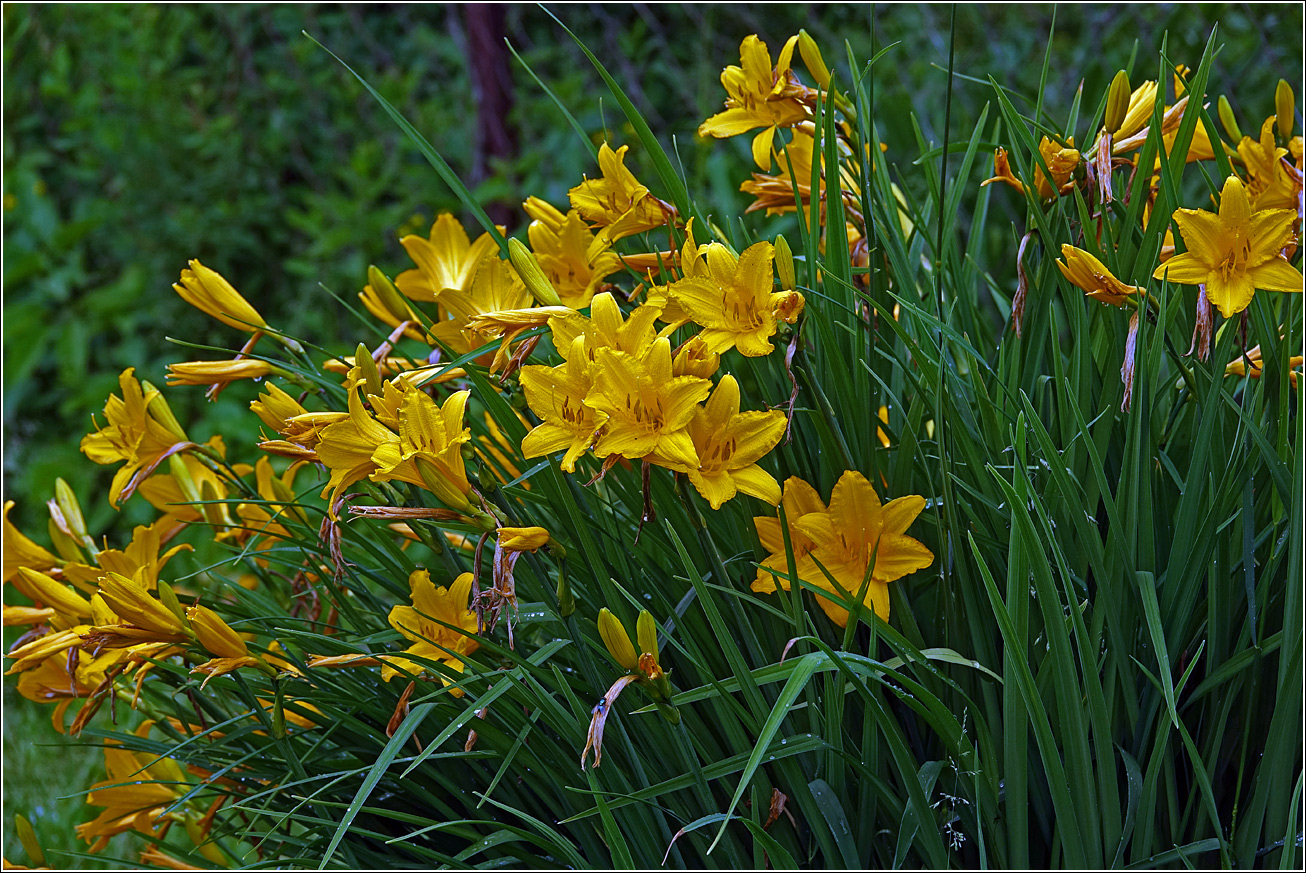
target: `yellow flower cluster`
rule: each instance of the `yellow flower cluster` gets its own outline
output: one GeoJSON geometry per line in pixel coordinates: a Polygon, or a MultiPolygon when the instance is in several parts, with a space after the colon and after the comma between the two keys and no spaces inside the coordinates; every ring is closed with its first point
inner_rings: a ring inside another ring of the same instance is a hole
{"type": "MultiPolygon", "coordinates": [[[[1173,233],[1166,227],[1157,265],[1146,265],[1136,284],[1118,279],[1103,260],[1115,260],[1115,253],[1095,243],[1093,252],[1069,243],[1060,244],[1062,259],[1055,262],[1069,284],[1083,290],[1088,297],[1116,307],[1159,306],[1146,287],[1148,278],[1198,287],[1192,351],[1204,359],[1209,355],[1212,331],[1211,305],[1227,319],[1246,311],[1256,290],[1301,293],[1303,274],[1291,264],[1303,215],[1302,136],[1291,136],[1293,95],[1288,83],[1281,81],[1275,95],[1275,105],[1287,108],[1263,121],[1258,139],[1241,136],[1225,98],[1220,98],[1220,116],[1227,131],[1239,142],[1235,149],[1223,143],[1199,119],[1184,161],[1212,161],[1219,152],[1235,169],[1223,182],[1216,211],[1175,207],[1165,222],[1177,227],[1185,251],[1177,253],[1173,233]]],[[[1082,186],[1096,202],[1099,226],[1113,197],[1112,174],[1121,167],[1137,172],[1136,160],[1126,157],[1156,136],[1149,123],[1162,94],[1156,81],[1147,81],[1131,92],[1125,72],[1116,75],[1107,96],[1104,124],[1091,151],[1084,157],[1067,137],[1063,146],[1044,136],[1033,169],[1038,200],[1045,204],[1082,186]]],[[[1192,94],[1186,93],[1186,69],[1180,65],[1174,75],[1175,101],[1161,113],[1159,151],[1168,157],[1173,150],[1192,94]]],[[[997,149],[994,176],[980,184],[1002,181],[1025,193],[1027,187],[1011,170],[1005,149],[997,149]]],[[[1132,391],[1133,341],[1138,325],[1138,313],[1132,315],[1122,377],[1125,382],[1124,408],[1127,412],[1132,391]]],[[[1159,189],[1160,158],[1158,154],[1143,215],[1145,230],[1157,217],[1153,212],[1159,189]]],[[[1023,265],[1018,264],[1022,279],[1012,306],[1018,336],[1026,284],[1023,265]]],[[[1241,373],[1242,355],[1226,372],[1241,373]]]]}

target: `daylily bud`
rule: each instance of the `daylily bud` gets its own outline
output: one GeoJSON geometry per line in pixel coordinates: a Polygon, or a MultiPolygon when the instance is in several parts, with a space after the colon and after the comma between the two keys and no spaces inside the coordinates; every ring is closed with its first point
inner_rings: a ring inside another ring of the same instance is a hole
{"type": "Polygon", "coordinates": [[[781,234],[777,236],[774,246],[776,270],[779,278],[781,290],[792,291],[796,289],[796,277],[792,251],[785,237],[781,234]]]}
{"type": "Polygon", "coordinates": [[[800,30],[798,37],[798,46],[800,54],[808,70],[822,89],[828,89],[831,75],[829,70],[824,61],[819,48],[814,39],[804,30],[800,30]]]}
{"type": "Polygon", "coordinates": [[[164,581],[160,580],[157,585],[160,601],[179,619],[184,619],[185,614],[175,593],[171,587],[164,581]]]}
{"type": "Polygon", "coordinates": [[[368,283],[385,309],[395,318],[401,322],[409,320],[411,316],[410,310],[402,296],[390,280],[380,269],[373,265],[369,265],[367,273],[368,277],[368,283]]]}
{"type": "Polygon", "coordinates": [[[78,540],[85,541],[89,539],[83,515],[78,501],[75,494],[63,478],[56,478],[54,502],[57,506],[62,516],[62,526],[67,533],[78,540]]]}
{"type": "Polygon", "coordinates": [[[451,508],[464,512],[470,512],[473,508],[465,493],[460,490],[453,482],[443,476],[435,466],[425,458],[419,456],[414,459],[420,476],[427,489],[433,493],[440,501],[451,508]]]}
{"type": "Polygon", "coordinates": [[[512,264],[528,290],[542,306],[562,306],[561,300],[534,255],[527,246],[517,239],[509,239],[509,256],[512,264]]]}
{"type": "Polygon", "coordinates": [[[575,599],[572,593],[567,579],[565,575],[560,573],[556,594],[558,599],[560,616],[565,619],[574,613],[576,608],[575,599]]]}
{"type": "Polygon", "coordinates": [[[175,417],[167,402],[160,391],[148,381],[142,379],[141,384],[143,392],[148,396],[147,409],[150,416],[165,427],[182,442],[188,441],[187,435],[175,417]]]}
{"type": "Polygon", "coordinates": [[[507,550],[533,552],[547,544],[550,538],[550,534],[546,529],[539,527],[501,527],[498,532],[498,539],[500,547],[507,550]]]}
{"type": "Polygon", "coordinates": [[[1275,92],[1275,102],[1277,121],[1277,128],[1281,137],[1286,140],[1291,136],[1293,125],[1294,94],[1290,85],[1286,80],[1280,79],[1275,92]]]}
{"type": "Polygon", "coordinates": [[[247,358],[238,360],[185,362],[168,365],[168,386],[188,385],[199,386],[220,385],[243,379],[261,379],[275,372],[281,375],[289,375],[265,361],[247,358]]]}
{"type": "Polygon", "coordinates": [[[1114,77],[1109,89],[1105,113],[1105,126],[1107,131],[1113,133],[1120,129],[1128,112],[1131,92],[1128,76],[1124,70],[1120,70],[1114,77]]]}
{"type": "Polygon", "coordinates": [[[1223,126],[1229,137],[1235,142],[1240,142],[1242,138],[1242,133],[1236,121],[1227,97],[1221,95],[1218,100],[1218,115],[1223,126]]]}
{"type": "Polygon", "coordinates": [[[235,290],[227,280],[215,271],[202,265],[198,260],[190,260],[188,268],[181,272],[179,283],[172,287],[186,302],[228,325],[240,330],[253,331],[266,326],[266,322],[253,306],[235,290]]]}
{"type": "Polygon", "coordinates": [[[617,618],[606,607],[600,610],[598,623],[600,634],[609,652],[621,667],[627,670],[632,671],[638,669],[639,663],[639,658],[621,621],[617,618]]]}
{"type": "MultiPolygon", "coordinates": [[[[250,654],[244,641],[214,610],[202,605],[189,608],[186,613],[199,642],[210,654],[220,658],[233,658],[246,657],[250,654]]],[[[160,583],[161,591],[164,586],[160,583]]]]}
{"type": "Polygon", "coordinates": [[[656,663],[658,656],[658,643],[656,625],[651,613],[647,610],[642,610],[637,621],[637,641],[642,654],[651,654],[656,663]]]}
{"type": "Polygon", "coordinates": [[[366,346],[360,342],[356,349],[355,364],[359,369],[363,378],[366,394],[378,397],[383,396],[383,383],[375,361],[366,346]]]}

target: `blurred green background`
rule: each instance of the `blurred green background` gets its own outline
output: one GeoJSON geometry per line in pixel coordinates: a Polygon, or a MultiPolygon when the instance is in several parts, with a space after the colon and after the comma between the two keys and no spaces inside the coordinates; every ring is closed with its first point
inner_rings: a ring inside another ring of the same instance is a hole
{"type": "MultiPolygon", "coordinates": [[[[331,294],[353,301],[372,262],[393,275],[408,264],[397,237],[426,230],[439,211],[458,211],[458,202],[357,81],[301,32],[314,36],[357,70],[426,135],[510,231],[523,221],[519,203],[532,193],[563,207],[567,190],[593,169],[562,114],[502,45],[504,36],[588,131],[634,141],[597,75],[562,29],[538,6],[505,6],[486,17],[461,6],[47,6],[6,4],[3,11],[4,489],[18,526],[42,542],[54,476],[65,476],[82,501],[93,535],[148,519],[150,508],[138,499],[117,515],[104,500],[111,471],[91,465],[77,449],[124,367],[162,386],[165,363],[208,356],[167,342],[165,336],[227,348],[242,337],[185,305],[169,288],[190,257],[222,272],[275,325],[338,352],[375,340],[331,294]]],[[[742,213],[749,138],[702,142],[694,130],[723,103],[720,69],[737,61],[740,39],[757,32],[774,51],[802,26],[815,36],[833,66],[848,39],[862,58],[897,42],[876,66],[876,122],[909,191],[919,184],[912,114],[928,142],[942,141],[951,6],[560,6],[554,11],[604,62],[682,162],[692,193],[718,217],[742,213]]],[[[1224,48],[1216,61],[1210,93],[1227,94],[1246,132],[1272,113],[1276,80],[1301,81],[1301,6],[1131,5],[1058,8],[1045,98],[1055,117],[1064,117],[1079,86],[1089,112],[1118,68],[1132,66],[1132,82],[1154,77],[1163,33],[1173,61],[1194,63],[1216,22],[1224,48]]],[[[24,857],[11,832],[14,812],[27,814],[47,848],[74,849],[71,827],[90,812],[76,792],[102,776],[100,751],[61,740],[49,729],[49,711],[13,695],[4,691],[4,854],[13,861],[24,857]]],[[[992,92],[988,77],[1033,100],[1052,21],[1052,7],[957,7],[951,136],[968,136],[992,92]]],[[[172,389],[168,399],[194,439],[222,430],[236,459],[251,460],[256,421],[245,410],[254,389],[239,385],[208,405],[198,389],[172,389]]],[[[1014,283],[1013,236],[1004,221],[991,221],[988,270],[999,282],[1014,283]]],[[[994,198],[1018,222],[1020,200],[994,198]]]]}

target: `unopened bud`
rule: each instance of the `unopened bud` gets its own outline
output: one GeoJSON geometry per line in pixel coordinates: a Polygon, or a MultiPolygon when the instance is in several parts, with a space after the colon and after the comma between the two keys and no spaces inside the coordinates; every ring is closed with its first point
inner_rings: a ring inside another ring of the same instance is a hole
{"type": "Polygon", "coordinates": [[[160,600],[163,604],[172,613],[182,622],[186,622],[186,614],[177,597],[170,585],[160,579],[157,584],[157,588],[160,600]]]}
{"type": "Polygon", "coordinates": [[[1131,92],[1128,76],[1124,70],[1119,70],[1113,79],[1108,92],[1104,124],[1107,131],[1114,134],[1121,128],[1127,115],[1129,107],[1131,92]]]}
{"type": "Polygon", "coordinates": [[[1293,126],[1294,94],[1290,85],[1286,80],[1280,79],[1275,92],[1276,121],[1279,134],[1285,141],[1291,137],[1293,126]]]}
{"type": "Polygon", "coordinates": [[[824,61],[819,48],[813,38],[804,30],[800,30],[798,37],[798,48],[804,63],[818,85],[823,89],[828,89],[831,76],[830,72],[824,61]]]}
{"type": "Polygon", "coordinates": [[[781,234],[777,236],[774,247],[775,251],[775,264],[780,283],[781,289],[785,291],[792,291],[796,289],[796,277],[792,251],[785,237],[781,234]]]}
{"type": "Polygon", "coordinates": [[[1236,143],[1241,141],[1242,137],[1241,131],[1236,121],[1230,104],[1226,96],[1221,95],[1218,100],[1218,115],[1222,124],[1229,137],[1236,143]]]}
{"type": "Polygon", "coordinates": [[[515,238],[509,240],[509,259],[528,290],[542,306],[561,306],[562,303],[556,291],[547,277],[535,256],[525,244],[515,238]]]}
{"type": "Polygon", "coordinates": [[[147,410],[151,417],[161,424],[182,442],[189,441],[186,435],[160,391],[148,381],[142,380],[141,385],[143,391],[147,394],[153,394],[147,405],[147,410]]]}
{"type": "Polygon", "coordinates": [[[562,618],[567,618],[575,612],[576,606],[574,595],[572,593],[567,579],[565,574],[560,574],[557,589],[557,595],[559,607],[559,613],[562,618]]]}
{"type": "Polygon", "coordinates": [[[370,352],[364,344],[360,342],[356,348],[355,357],[355,366],[359,368],[365,387],[365,393],[369,395],[379,397],[383,395],[383,383],[377,365],[370,352]]]}
{"type": "Polygon", "coordinates": [[[369,284],[384,307],[390,314],[401,322],[411,320],[411,311],[404,298],[387,276],[376,266],[370,265],[367,272],[369,284]]]}
{"type": "Polygon", "coordinates": [[[73,537],[84,542],[90,539],[87,530],[83,514],[76,496],[70,486],[61,478],[56,478],[54,502],[58,508],[61,515],[64,529],[73,537]]]}
{"type": "Polygon", "coordinates": [[[641,653],[651,655],[654,661],[657,662],[658,650],[658,645],[656,625],[651,613],[647,610],[642,610],[637,619],[637,640],[641,653]]]}

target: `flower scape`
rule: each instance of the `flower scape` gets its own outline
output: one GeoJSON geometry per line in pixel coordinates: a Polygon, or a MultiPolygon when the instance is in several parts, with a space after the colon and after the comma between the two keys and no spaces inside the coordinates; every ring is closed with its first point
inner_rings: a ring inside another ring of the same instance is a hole
{"type": "MultiPolygon", "coordinates": [[[[992,866],[1264,862],[1291,864],[1302,759],[1284,751],[1301,728],[1301,540],[1302,142],[1286,82],[1256,137],[1241,135],[1224,98],[1208,113],[1213,54],[1135,86],[1124,71],[1057,126],[1055,109],[1035,127],[998,91],[1001,122],[922,154],[950,183],[932,193],[902,173],[883,144],[861,57],[844,76],[805,31],[774,47],[749,34],[721,75],[723,105],[697,131],[755,164],[738,178],[749,221],[695,198],[643,118],[604,71],[634,134],[590,143],[592,169],[558,201],[522,196],[523,232],[510,239],[457,184],[467,209],[399,240],[410,263],[369,267],[352,306],[369,321],[356,343],[330,350],[269,323],[241,293],[239,269],[188,262],[173,290],[236,337],[229,357],[172,363],[167,388],[247,395],[263,437],[253,445],[183,426],[149,375],[127,367],[80,450],[113,473],[108,504],[149,504],[153,521],[97,541],[68,482],[54,482],[44,531],[4,526],[4,625],[23,629],[5,659],[17,693],[48,706],[56,729],[103,746],[105,780],[81,787],[93,816],[77,832],[94,853],[125,831],[137,834],[140,865],[173,868],[992,866]],[[1014,291],[997,284],[954,240],[965,231],[940,204],[957,189],[1023,215],[1014,291]],[[983,191],[974,180],[993,130],[1005,137],[983,191]]],[[[19,824],[33,867],[72,847],[45,846],[19,824]]]]}

